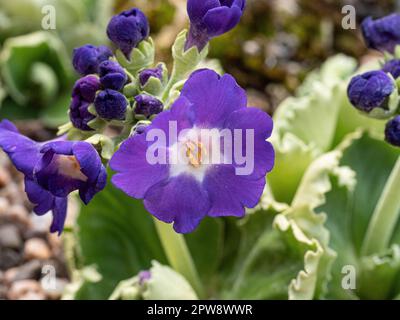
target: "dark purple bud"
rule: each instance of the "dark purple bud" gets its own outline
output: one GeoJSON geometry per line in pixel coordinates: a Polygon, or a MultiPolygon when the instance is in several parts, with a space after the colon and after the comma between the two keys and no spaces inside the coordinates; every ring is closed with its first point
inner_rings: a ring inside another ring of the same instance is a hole
{"type": "Polygon", "coordinates": [[[385,133],[385,140],[389,143],[394,146],[400,147],[400,116],[396,116],[396,117],[389,121],[386,126],[385,133]]]}
{"type": "Polygon", "coordinates": [[[110,60],[101,63],[99,67],[100,83],[107,89],[111,89],[119,91],[123,88],[126,83],[128,79],[127,75],[124,70],[117,62],[110,60]]]}
{"type": "Polygon", "coordinates": [[[212,38],[223,34],[231,30],[239,23],[245,7],[246,0],[209,0],[205,1],[193,0],[188,0],[187,9],[191,24],[185,48],[187,50],[196,45],[200,52],[212,38]]]}
{"type": "Polygon", "coordinates": [[[394,59],[384,63],[386,64],[382,67],[382,71],[389,73],[396,79],[400,76],[400,59],[394,59]]]}
{"type": "Polygon", "coordinates": [[[388,100],[388,99],[395,89],[395,84],[392,78],[382,71],[371,71],[354,77],[351,81],[348,88],[348,96],[352,104],[358,109],[368,113],[376,108],[384,108],[388,100]]]}
{"type": "Polygon", "coordinates": [[[74,49],[73,54],[73,65],[76,71],[82,75],[85,75],[98,73],[99,69],[99,64],[104,61],[109,59],[113,55],[110,49],[105,46],[101,46],[97,47],[92,45],[84,45],[84,46],[74,49]]]}
{"type": "Polygon", "coordinates": [[[391,15],[384,17],[380,19],[374,20],[370,17],[366,18],[361,24],[363,36],[368,47],[372,49],[394,53],[395,48],[400,42],[400,14],[391,14],[391,15]]]}
{"type": "Polygon", "coordinates": [[[153,115],[159,114],[159,113],[163,111],[163,104],[161,101],[154,97],[149,95],[143,94],[142,94],[135,97],[136,105],[135,109],[135,113],[139,115],[143,115],[148,118],[153,115]]]}
{"type": "Polygon", "coordinates": [[[139,79],[141,86],[144,86],[148,81],[151,77],[157,78],[161,80],[162,80],[163,74],[163,69],[161,64],[154,68],[150,69],[146,69],[140,72],[139,77],[139,79]]]}
{"type": "Polygon", "coordinates": [[[126,111],[128,104],[128,102],[124,95],[115,90],[107,89],[100,92],[96,97],[94,103],[97,114],[102,118],[108,120],[124,120],[126,111]]]}
{"type": "Polygon", "coordinates": [[[93,103],[97,92],[101,87],[100,82],[98,77],[93,75],[89,75],[80,79],[75,83],[72,94],[72,99],[69,112],[70,119],[74,127],[84,131],[91,131],[92,129],[87,124],[96,117],[88,111],[88,107],[93,103]]]}
{"type": "Polygon", "coordinates": [[[136,8],[134,8],[123,12],[117,15],[113,16],[108,25],[107,30],[107,34],[110,40],[124,53],[127,58],[129,58],[131,51],[136,48],[139,43],[148,37],[150,32],[149,25],[147,18],[143,12],[136,8]]]}

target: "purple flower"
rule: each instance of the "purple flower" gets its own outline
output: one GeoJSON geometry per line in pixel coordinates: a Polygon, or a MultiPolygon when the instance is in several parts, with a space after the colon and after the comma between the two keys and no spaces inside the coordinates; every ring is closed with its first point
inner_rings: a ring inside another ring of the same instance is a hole
{"type": "Polygon", "coordinates": [[[85,75],[98,73],[99,69],[99,64],[104,61],[109,59],[113,55],[111,51],[108,47],[104,46],[99,46],[97,47],[89,44],[78,48],[74,49],[73,54],[73,65],[76,71],[82,75],[85,75]]]}
{"type": "Polygon", "coordinates": [[[124,70],[117,62],[110,60],[102,62],[99,66],[100,81],[104,88],[111,89],[118,91],[122,89],[126,83],[128,79],[127,75],[124,70]]]}
{"type": "Polygon", "coordinates": [[[108,25],[107,30],[107,34],[110,40],[124,53],[127,58],[129,58],[131,51],[136,48],[139,43],[148,37],[150,32],[148,20],[143,12],[136,8],[134,8],[123,12],[117,15],[113,16],[108,25]]]}
{"type": "Polygon", "coordinates": [[[67,211],[67,196],[73,191],[78,190],[83,203],[88,204],[95,194],[103,189],[106,183],[106,172],[96,151],[93,146],[85,142],[77,142],[58,140],[42,143],[38,143],[20,134],[15,126],[7,120],[3,120],[0,124],[0,147],[6,152],[17,169],[25,175],[25,190],[30,201],[35,205],[34,212],[40,216],[52,210],[53,220],[50,231],[62,233],[67,211]]]}
{"type": "Polygon", "coordinates": [[[136,102],[135,113],[139,115],[143,115],[148,118],[154,115],[158,114],[163,111],[163,104],[161,101],[154,97],[149,95],[144,94],[140,94],[142,95],[139,95],[134,98],[136,102]]]}
{"type": "Polygon", "coordinates": [[[400,116],[396,116],[396,117],[389,121],[386,126],[385,133],[385,140],[389,143],[394,146],[400,147],[400,116]]]}
{"type": "Polygon", "coordinates": [[[395,84],[392,78],[382,71],[372,71],[353,77],[348,87],[348,96],[353,106],[362,111],[368,113],[377,108],[384,108],[390,96],[395,89],[395,84]]]}
{"type": "Polygon", "coordinates": [[[182,89],[181,95],[170,109],[159,114],[145,130],[143,134],[134,135],[124,142],[111,160],[110,167],[117,172],[112,179],[114,185],[132,197],[142,199],[147,210],[158,219],[168,223],[174,222],[174,229],[181,234],[193,231],[205,216],[215,217],[228,216],[244,217],[245,207],[252,208],[258,203],[266,182],[265,176],[274,166],[274,151],[271,144],[265,140],[270,136],[273,125],[271,118],[261,110],[247,107],[247,98],[245,92],[230,75],[220,76],[212,70],[201,70],[192,74],[182,89]],[[154,153],[161,155],[164,151],[166,162],[153,161],[148,157],[155,144],[147,137],[156,132],[165,134],[165,146],[160,146],[154,153]],[[253,168],[245,174],[238,174],[245,164],[235,157],[229,161],[229,154],[247,154],[249,162],[253,162],[253,168]],[[235,134],[235,144],[228,138],[224,146],[231,147],[225,150],[218,142],[222,137],[222,131],[229,136],[235,134]],[[202,131],[213,133],[216,140],[202,140],[202,131]],[[182,162],[171,161],[177,155],[182,155],[186,161],[182,162]],[[209,161],[209,155],[217,155],[215,161],[209,161]],[[247,140],[248,131],[253,133],[252,139],[247,140]],[[176,130],[177,137],[172,133],[176,130]],[[170,132],[171,126],[175,129],[170,132]]]}
{"type": "Polygon", "coordinates": [[[374,21],[371,17],[366,18],[362,23],[362,32],[366,43],[369,48],[375,49],[381,51],[386,51],[394,54],[395,47],[400,43],[400,14],[392,14],[390,15],[374,21]]]}
{"type": "Polygon", "coordinates": [[[212,38],[223,34],[231,30],[239,23],[245,7],[246,1],[244,0],[188,0],[187,9],[191,24],[185,48],[187,50],[196,45],[200,52],[212,38]]]}
{"type": "Polygon", "coordinates": [[[156,79],[162,80],[163,74],[163,69],[161,64],[154,68],[150,69],[146,69],[140,72],[139,77],[140,85],[144,87],[151,77],[158,78],[156,79]]]}
{"type": "Polygon", "coordinates": [[[126,111],[128,104],[128,102],[124,95],[117,91],[109,89],[102,91],[96,96],[94,103],[97,114],[102,118],[108,120],[124,120],[126,111]]]}
{"type": "Polygon", "coordinates": [[[389,73],[396,79],[400,76],[400,59],[394,59],[384,63],[386,64],[382,67],[382,71],[389,73]]]}
{"type": "Polygon", "coordinates": [[[89,131],[94,130],[88,126],[88,123],[96,117],[88,111],[88,107],[93,103],[95,99],[96,93],[101,87],[100,82],[98,77],[93,75],[89,75],[80,79],[75,83],[72,94],[72,100],[70,105],[70,109],[69,113],[70,119],[75,128],[85,131],[89,131]]]}

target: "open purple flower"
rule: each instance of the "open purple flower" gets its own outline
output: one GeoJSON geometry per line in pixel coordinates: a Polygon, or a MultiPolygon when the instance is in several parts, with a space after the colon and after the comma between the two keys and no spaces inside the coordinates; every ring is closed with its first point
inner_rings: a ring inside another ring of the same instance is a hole
{"type": "Polygon", "coordinates": [[[97,47],[89,44],[78,48],[74,49],[73,54],[73,65],[76,71],[82,75],[86,75],[98,73],[100,63],[109,59],[113,55],[111,51],[108,47],[104,46],[99,46],[97,47]]]}
{"type": "Polygon", "coordinates": [[[88,111],[89,106],[94,102],[97,91],[101,89],[101,85],[98,77],[93,75],[89,75],[80,79],[75,83],[72,94],[72,99],[69,112],[70,119],[75,128],[85,131],[89,131],[94,130],[88,126],[88,123],[96,117],[88,111]]]}
{"type": "Polygon", "coordinates": [[[400,44],[400,14],[391,14],[391,15],[384,17],[380,19],[374,20],[370,17],[366,18],[362,23],[362,32],[366,43],[369,48],[387,52],[394,53],[395,47],[400,44]]]}
{"type": "Polygon", "coordinates": [[[149,36],[150,29],[149,24],[147,18],[143,12],[136,8],[124,11],[117,15],[113,16],[108,25],[107,30],[107,34],[110,40],[124,53],[127,58],[129,58],[131,51],[136,48],[138,44],[149,36]]]}
{"type": "Polygon", "coordinates": [[[191,24],[187,41],[185,46],[186,50],[196,45],[200,52],[212,38],[223,34],[231,30],[239,23],[245,7],[246,1],[242,0],[188,0],[187,9],[191,24]]]}
{"type": "Polygon", "coordinates": [[[93,146],[85,142],[76,142],[60,140],[55,140],[50,142],[38,143],[20,134],[15,126],[7,120],[3,120],[0,124],[0,147],[6,152],[17,169],[25,175],[25,190],[30,201],[35,205],[34,212],[40,216],[52,210],[53,220],[50,231],[62,233],[67,211],[67,196],[73,191],[78,190],[83,203],[88,204],[95,194],[103,189],[106,183],[106,172],[96,151],[93,146]]]}
{"type": "Polygon", "coordinates": [[[258,203],[266,182],[265,176],[274,166],[274,151],[272,145],[265,140],[271,135],[273,124],[271,118],[261,110],[247,107],[247,98],[244,90],[238,86],[233,77],[229,75],[220,76],[210,69],[194,72],[184,86],[180,96],[169,110],[159,114],[145,130],[144,134],[135,134],[125,141],[111,159],[110,166],[116,173],[112,180],[114,185],[132,197],[142,199],[147,210],[158,219],[168,223],[174,223],[174,229],[181,234],[193,231],[205,216],[215,217],[228,216],[244,217],[245,207],[252,208],[258,203]],[[150,136],[156,133],[165,134],[165,146],[161,145],[154,150],[154,154],[160,155],[164,153],[166,161],[155,161],[151,158],[154,141],[150,136]],[[246,166],[236,154],[247,155],[248,162],[253,164],[251,170],[241,172],[246,166]],[[211,140],[203,135],[211,134],[211,140]],[[182,161],[174,161],[182,157],[182,161]],[[224,144],[218,143],[224,139],[224,144]]]}

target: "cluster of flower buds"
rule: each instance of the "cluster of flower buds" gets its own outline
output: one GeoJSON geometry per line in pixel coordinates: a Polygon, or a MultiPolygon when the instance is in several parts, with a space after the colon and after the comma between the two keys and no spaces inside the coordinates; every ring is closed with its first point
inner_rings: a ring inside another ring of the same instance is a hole
{"type": "MultiPolygon", "coordinates": [[[[199,63],[208,55],[208,42],[213,38],[229,31],[237,25],[244,11],[245,0],[188,0],[187,7],[190,23],[190,31],[184,30],[178,35],[172,48],[173,67],[170,73],[164,63],[155,63],[155,47],[150,35],[149,23],[144,13],[135,7],[112,17],[107,28],[107,35],[115,47],[115,51],[105,46],[96,46],[88,44],[74,50],[72,64],[81,78],[74,84],[69,111],[70,122],[59,128],[60,138],[53,141],[38,143],[20,134],[15,126],[6,120],[0,122],[0,146],[9,156],[18,170],[25,174],[26,191],[31,202],[35,204],[35,212],[40,215],[52,210],[54,216],[51,231],[62,233],[67,211],[67,196],[76,190],[86,205],[107,183],[107,165],[117,172],[112,179],[112,183],[131,197],[143,199],[146,209],[158,219],[173,224],[176,231],[181,233],[192,232],[205,216],[243,216],[247,207],[255,207],[265,186],[265,175],[273,168],[274,152],[272,146],[266,140],[272,132],[272,120],[268,115],[254,108],[247,108],[247,96],[230,75],[219,76],[214,70],[197,70],[199,63]],[[166,129],[170,121],[178,122],[178,131],[190,129],[193,134],[197,134],[197,127],[255,130],[255,147],[257,151],[253,173],[245,178],[235,175],[235,170],[241,165],[234,163],[226,166],[202,164],[202,152],[196,152],[190,135],[187,141],[168,148],[180,148],[190,156],[190,165],[180,167],[176,165],[170,170],[169,164],[150,165],[145,157],[148,144],[144,136],[151,129],[166,129]],[[106,129],[110,125],[121,130],[110,137],[106,129]]],[[[147,272],[138,283],[143,284],[149,276],[147,272]]]]}
{"type": "Polygon", "coordinates": [[[371,71],[355,76],[351,81],[348,87],[348,97],[353,106],[362,112],[373,118],[387,120],[391,120],[386,124],[385,137],[387,142],[395,146],[400,146],[400,113],[399,81],[400,73],[400,14],[393,14],[377,20],[370,18],[365,19],[362,24],[362,31],[365,42],[369,48],[380,51],[385,54],[385,60],[380,69],[371,71]]]}

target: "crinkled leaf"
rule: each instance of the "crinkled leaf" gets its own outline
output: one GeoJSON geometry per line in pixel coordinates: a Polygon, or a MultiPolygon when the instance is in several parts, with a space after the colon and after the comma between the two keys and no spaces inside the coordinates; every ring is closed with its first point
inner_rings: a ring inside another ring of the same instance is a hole
{"type": "Polygon", "coordinates": [[[47,32],[37,32],[32,34],[8,39],[5,43],[1,53],[0,59],[1,73],[6,88],[10,96],[19,104],[23,106],[29,102],[31,104],[41,105],[49,103],[55,98],[59,90],[63,89],[70,84],[70,77],[69,58],[61,41],[47,32]],[[46,101],[40,100],[47,96],[46,101]],[[40,67],[43,72],[38,72],[40,67]]]}

